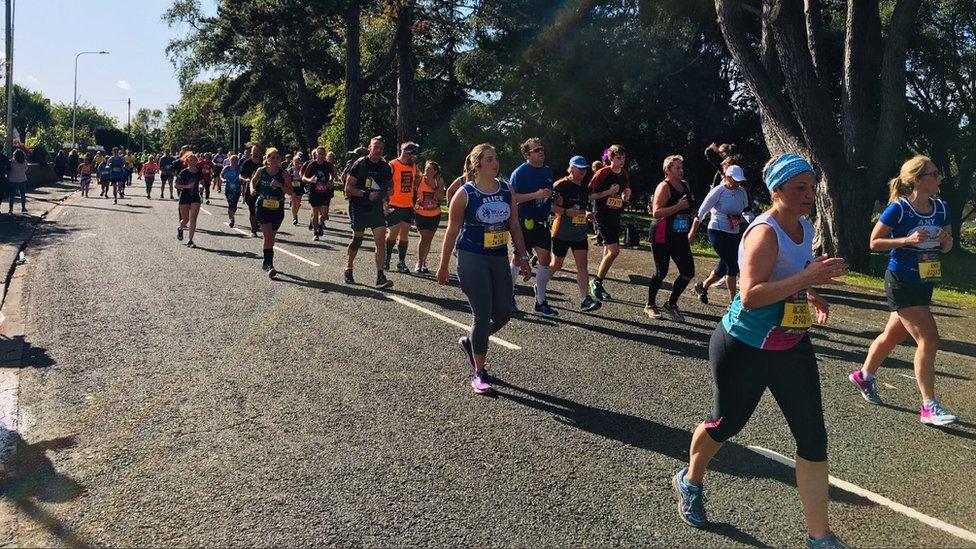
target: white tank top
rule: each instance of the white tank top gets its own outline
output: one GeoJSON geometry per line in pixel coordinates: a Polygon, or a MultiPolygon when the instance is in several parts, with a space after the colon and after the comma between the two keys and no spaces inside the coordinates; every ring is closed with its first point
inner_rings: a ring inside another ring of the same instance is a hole
{"type": "Polygon", "coordinates": [[[738,255],[740,266],[743,262],[744,250],[744,243],[747,235],[753,228],[761,224],[765,224],[773,228],[777,237],[778,253],[775,266],[769,282],[785,279],[801,271],[813,260],[812,249],[812,242],[814,231],[811,223],[805,218],[801,217],[800,222],[803,232],[803,241],[799,244],[793,241],[770,214],[761,214],[751,223],[744,234],[739,247],[738,255]]]}

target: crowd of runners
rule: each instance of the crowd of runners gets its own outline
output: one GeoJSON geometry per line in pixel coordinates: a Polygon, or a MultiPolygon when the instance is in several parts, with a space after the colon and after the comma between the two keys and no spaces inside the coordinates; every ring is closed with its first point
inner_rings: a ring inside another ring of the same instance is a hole
{"type": "MultiPolygon", "coordinates": [[[[435,276],[438,284],[448,285],[452,263],[473,315],[471,331],[457,342],[471,370],[471,386],[476,394],[494,392],[486,369],[489,338],[519,312],[513,288],[520,277],[525,283],[534,277],[534,313],[553,318],[559,314],[547,301],[547,286],[572,251],[582,312],[591,312],[614,300],[604,283],[620,251],[622,216],[632,190],[624,146],[612,144],[595,163],[575,155],[558,171],[546,165],[545,146],[535,137],[519,146],[525,161],[506,178],[500,176],[499,158],[492,144],[479,144],[467,155],[461,175],[447,185],[441,166],[431,159],[421,164],[418,143],[400,143],[394,158],[386,159],[384,139],[374,136],[366,146],[346,154],[343,162],[322,147],[285,156],[275,148],[252,147],[241,153],[197,153],[188,148],[139,157],[117,150],[81,162],[77,172],[86,198],[93,178],[98,180],[103,198],[123,199],[136,173],[151,200],[158,177],[158,198],[178,199],[179,223],[175,237],[193,249],[200,203],[210,203],[212,192],[224,195],[229,225],[234,228],[240,200],[247,206],[250,233],[262,238],[263,270],[273,279],[275,237],[288,212],[297,226],[304,196],[312,210],[307,226],[315,242],[324,234],[335,192],[341,189],[347,202],[351,234],[342,271],[344,283],[355,284],[354,262],[368,232],[374,244],[375,288],[393,287],[387,272],[406,273],[411,228],[420,235],[413,273],[435,276]],[[442,205],[446,205],[446,228],[435,273],[427,266],[434,237],[444,220],[442,205]],[[588,271],[589,234],[592,230],[603,249],[594,277],[588,271]]],[[[760,176],[773,202],[765,212],[757,213],[740,158],[729,145],[711,146],[705,154],[718,168],[710,191],[698,202],[684,178],[682,156],[667,156],[647,211],[652,219],[650,243],[654,266],[644,311],[649,318],[684,322],[678,299],[696,277],[691,244],[703,226],[720,261],[705,279],[692,286],[695,296],[707,305],[710,286],[724,284],[731,302],[709,341],[709,355],[714,387],[714,412],[696,428],[691,444],[689,464],[672,478],[681,519],[694,527],[708,526],[702,480],[709,463],[724,442],[744,428],[767,388],[772,392],[797,442],[797,484],[807,524],[809,547],[844,547],[829,527],[827,517],[827,441],[816,356],[808,332],[814,322],[827,323],[830,304],[813,288],[836,283],[848,270],[843,258],[813,255],[814,230],[807,218],[813,211],[818,181],[809,162],[795,153],[781,154],[769,160],[760,176]],[[659,308],[657,295],[673,261],[678,271],[667,300],[659,308]]],[[[867,352],[863,365],[848,376],[865,401],[881,405],[875,374],[893,349],[911,336],[917,345],[913,364],[921,398],[920,422],[940,426],[957,421],[935,397],[934,365],[940,335],[930,308],[933,290],[941,276],[940,256],[954,247],[947,204],[936,197],[943,177],[930,159],[919,155],[905,162],[898,176],[890,181],[890,200],[869,237],[872,251],[890,253],[884,283],[891,317],[867,352]]]]}

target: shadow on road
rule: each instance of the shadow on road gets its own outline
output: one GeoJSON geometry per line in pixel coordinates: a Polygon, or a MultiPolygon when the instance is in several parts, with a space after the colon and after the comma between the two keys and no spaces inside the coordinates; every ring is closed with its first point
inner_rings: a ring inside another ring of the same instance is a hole
{"type": "Polygon", "coordinates": [[[196,249],[202,251],[226,257],[258,259],[259,256],[256,253],[249,251],[244,252],[226,249],[220,249],[208,248],[198,245],[196,249]]]}
{"type": "MultiPolygon", "coordinates": [[[[970,440],[976,440],[976,424],[961,420],[951,425],[943,426],[930,426],[933,428],[953,436],[970,440]]],[[[917,416],[919,412],[917,409],[912,409],[888,403],[880,403],[881,407],[917,416]]]]}
{"type": "Polygon", "coordinates": [[[84,209],[100,210],[114,212],[130,214],[136,214],[140,215],[146,213],[141,211],[129,211],[124,209],[114,208],[101,207],[97,206],[87,206],[79,204],[66,203],[62,203],[61,206],[66,207],[84,209]]]}
{"type": "Polygon", "coordinates": [[[380,291],[371,289],[369,287],[359,283],[355,285],[342,285],[324,281],[316,280],[311,280],[295,275],[283,272],[279,272],[276,280],[285,283],[298,285],[319,290],[323,293],[339,293],[355,297],[366,297],[385,301],[380,291]]]}
{"type": "Polygon", "coordinates": [[[6,464],[6,471],[0,482],[0,492],[21,511],[67,546],[72,547],[89,547],[87,543],[76,535],[74,531],[40,506],[44,502],[57,503],[69,501],[78,498],[84,491],[84,487],[70,477],[57,472],[47,452],[60,450],[74,446],[74,436],[60,437],[31,444],[27,443],[17,432],[0,427],[0,439],[14,447],[14,453],[6,464]]]}
{"type": "MultiPolygon", "coordinates": [[[[641,449],[667,456],[681,463],[687,463],[689,457],[688,452],[692,434],[684,430],[667,426],[648,419],[580,404],[566,399],[518,387],[504,381],[493,378],[493,385],[509,391],[498,391],[498,397],[553,415],[561,423],[641,449]]],[[[789,486],[795,487],[795,474],[793,468],[762,457],[743,446],[733,442],[727,442],[709,465],[711,470],[747,479],[760,478],[778,481],[789,486]]],[[[875,504],[862,497],[831,486],[829,494],[831,500],[855,506],[874,506],[875,504]]],[[[729,525],[719,525],[715,532],[736,542],[757,545],[766,544],[729,525]]]]}

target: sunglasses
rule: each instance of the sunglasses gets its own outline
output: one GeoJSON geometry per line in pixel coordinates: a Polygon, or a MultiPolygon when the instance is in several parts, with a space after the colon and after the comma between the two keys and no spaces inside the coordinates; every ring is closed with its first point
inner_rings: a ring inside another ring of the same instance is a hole
{"type": "Polygon", "coordinates": [[[925,172],[919,175],[922,177],[931,176],[940,177],[942,173],[938,170],[934,170],[934,171],[925,172]]]}
{"type": "Polygon", "coordinates": [[[537,153],[544,152],[545,148],[541,146],[540,146],[528,150],[529,153],[537,153]]]}

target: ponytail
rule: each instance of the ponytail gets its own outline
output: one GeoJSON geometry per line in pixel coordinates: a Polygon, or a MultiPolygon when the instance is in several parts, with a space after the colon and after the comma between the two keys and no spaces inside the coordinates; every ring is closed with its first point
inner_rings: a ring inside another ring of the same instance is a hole
{"type": "Polygon", "coordinates": [[[896,202],[899,198],[910,195],[914,188],[914,183],[911,181],[903,181],[901,176],[896,176],[889,181],[889,202],[896,202]]]}
{"type": "Polygon", "coordinates": [[[898,176],[889,181],[889,202],[896,202],[899,198],[910,195],[914,191],[916,182],[921,178],[923,173],[936,167],[929,157],[922,155],[916,155],[902,164],[898,176]]]}

